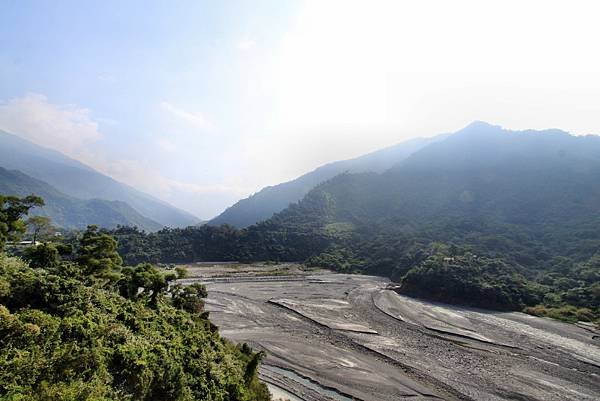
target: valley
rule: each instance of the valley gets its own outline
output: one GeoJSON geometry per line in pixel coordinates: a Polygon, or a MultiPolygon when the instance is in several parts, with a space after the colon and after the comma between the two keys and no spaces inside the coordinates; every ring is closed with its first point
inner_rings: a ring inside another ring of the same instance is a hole
{"type": "Polygon", "coordinates": [[[277,1],[75,1],[3,1],[0,14],[0,262],[0,401],[600,401],[600,78],[600,56],[593,49],[600,34],[599,2],[539,2],[277,1]]]}
{"type": "Polygon", "coordinates": [[[320,269],[308,269],[296,264],[263,265],[205,264],[187,265],[189,277],[181,281],[185,284],[200,282],[206,284],[209,293],[205,308],[224,337],[266,352],[260,372],[260,378],[277,391],[278,397],[311,401],[349,400],[382,401],[406,399],[417,400],[496,400],[507,399],[532,400],[595,400],[600,392],[600,333],[590,325],[565,323],[515,312],[496,312],[432,303],[397,295],[388,279],[372,276],[339,274],[320,269]]]}

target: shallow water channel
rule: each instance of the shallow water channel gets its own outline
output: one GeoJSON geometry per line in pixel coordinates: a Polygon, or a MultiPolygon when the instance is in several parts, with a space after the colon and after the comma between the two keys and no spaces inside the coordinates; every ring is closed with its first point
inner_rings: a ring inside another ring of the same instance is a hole
{"type": "MultiPolygon", "coordinates": [[[[317,382],[301,376],[290,370],[280,368],[272,366],[264,365],[263,369],[280,375],[288,378],[305,387],[313,390],[317,393],[337,401],[353,401],[353,398],[345,396],[334,390],[332,390],[322,386],[317,382]]],[[[296,398],[290,398],[290,401],[302,400],[294,396],[296,398]]]]}
{"type": "Polygon", "coordinates": [[[301,399],[292,394],[286,390],[276,385],[269,383],[267,383],[267,387],[268,387],[270,392],[273,399],[277,401],[281,400],[288,401],[305,401],[301,399]]]}

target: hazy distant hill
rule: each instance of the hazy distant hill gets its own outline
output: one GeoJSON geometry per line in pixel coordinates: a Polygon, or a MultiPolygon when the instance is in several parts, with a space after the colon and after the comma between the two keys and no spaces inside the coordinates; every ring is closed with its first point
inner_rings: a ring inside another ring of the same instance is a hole
{"type": "Polygon", "coordinates": [[[0,131],[0,167],[17,170],[49,184],[66,195],[81,199],[101,199],[125,202],[143,216],[164,226],[181,227],[195,224],[200,220],[192,215],[102,174],[85,165],[58,152],[37,145],[19,137],[5,132],[0,131]]]}
{"type": "Polygon", "coordinates": [[[357,266],[369,266],[370,261],[388,259],[387,267],[378,267],[380,274],[390,274],[414,244],[425,244],[437,241],[464,245],[507,258],[515,265],[521,264],[539,268],[554,255],[567,256],[579,261],[591,258],[600,246],[600,136],[573,136],[558,130],[534,131],[509,131],[484,123],[474,123],[441,141],[428,145],[384,173],[341,174],[317,186],[300,201],[262,223],[249,227],[249,238],[274,238],[275,244],[266,243],[255,257],[259,259],[305,259],[330,247],[341,246],[346,254],[334,257],[357,266]],[[279,248],[284,254],[272,254],[279,248]]]}
{"type": "Polygon", "coordinates": [[[416,152],[384,173],[341,174],[316,187],[301,200],[265,222],[249,227],[240,240],[243,258],[263,260],[307,260],[309,264],[328,267],[343,271],[357,271],[388,276],[402,282],[402,293],[435,300],[498,309],[519,309],[525,306],[538,305],[533,312],[569,320],[600,320],[600,136],[573,136],[559,130],[531,131],[511,131],[478,122],[416,152]]]}
{"type": "Polygon", "coordinates": [[[8,170],[0,167],[0,193],[6,195],[14,195],[23,196],[35,194],[44,198],[45,206],[41,208],[35,208],[32,214],[48,215],[57,226],[72,229],[82,229],[91,223],[102,227],[113,228],[119,225],[135,226],[148,231],[156,231],[163,226],[141,215],[127,204],[120,201],[110,201],[98,199],[82,200],[64,194],[42,181],[33,178],[21,172],[14,170],[8,170]]]}
{"type": "Polygon", "coordinates": [[[240,230],[227,226],[207,226],[144,235],[131,230],[116,232],[127,260],[143,261],[147,259],[158,261],[241,260],[305,261],[308,265],[331,268],[343,272],[359,272],[387,276],[400,283],[402,293],[435,300],[503,310],[519,310],[527,306],[534,307],[531,313],[574,321],[600,321],[600,136],[573,136],[558,130],[532,131],[508,131],[496,126],[478,122],[422,148],[382,173],[342,173],[316,186],[300,201],[264,221],[240,230]]]}
{"type": "Polygon", "coordinates": [[[213,225],[228,224],[240,228],[246,227],[269,218],[274,214],[284,209],[292,203],[299,201],[312,189],[319,184],[343,172],[357,173],[362,172],[383,172],[425,146],[441,139],[445,136],[442,135],[434,138],[420,138],[409,140],[393,146],[352,159],[334,162],[320,167],[294,180],[277,185],[267,187],[255,194],[238,202],[207,223],[213,225]]]}
{"type": "MultiPolygon", "coordinates": [[[[575,137],[558,130],[534,131],[510,131],[478,121],[442,140],[424,147],[382,174],[345,174],[334,178],[315,188],[293,210],[294,219],[301,217],[303,207],[307,205],[306,216],[314,215],[315,206],[311,204],[320,199],[323,223],[344,222],[354,225],[371,224],[414,226],[432,223],[437,219],[459,217],[500,221],[513,224],[545,224],[565,222],[600,214],[600,136],[575,137]]],[[[282,221],[289,211],[283,211],[277,218],[282,221]]]]}

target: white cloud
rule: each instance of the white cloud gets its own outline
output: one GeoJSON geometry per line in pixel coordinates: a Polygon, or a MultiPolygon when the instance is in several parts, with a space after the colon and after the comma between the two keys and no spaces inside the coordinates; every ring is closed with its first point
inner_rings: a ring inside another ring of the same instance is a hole
{"type": "Polygon", "coordinates": [[[166,152],[170,152],[171,153],[176,151],[177,147],[175,143],[170,139],[166,137],[159,137],[155,142],[156,145],[162,150],[166,152]]]}
{"type": "Polygon", "coordinates": [[[256,47],[257,43],[254,39],[247,37],[245,37],[241,39],[236,43],[236,48],[241,51],[248,51],[256,47]]]}
{"type": "Polygon", "coordinates": [[[44,95],[38,94],[29,94],[20,98],[16,98],[0,103],[0,129],[20,136],[46,147],[57,149],[71,157],[79,158],[87,151],[87,147],[103,136],[98,130],[98,124],[92,120],[89,110],[75,105],[57,105],[50,103],[44,95]]]}
{"type": "Polygon", "coordinates": [[[538,2],[507,1],[499,3],[464,1],[416,1],[338,1],[306,2],[291,30],[282,39],[271,74],[277,88],[277,118],[282,128],[318,128],[321,136],[326,129],[379,125],[431,134],[458,127],[474,118],[502,117],[500,123],[524,125],[537,129],[541,119],[547,125],[576,130],[597,130],[597,107],[582,109],[581,104],[599,104],[600,82],[597,78],[600,62],[599,52],[593,52],[600,29],[594,22],[600,7],[592,2],[563,3],[550,1],[538,2]],[[580,119],[585,111],[585,123],[580,119]],[[485,115],[477,117],[484,109],[485,115]]]}
{"type": "MultiPolygon", "coordinates": [[[[223,202],[229,203],[240,196],[247,193],[248,189],[230,185],[201,185],[180,181],[166,177],[153,165],[137,160],[117,159],[97,149],[96,142],[104,136],[98,130],[98,123],[92,119],[90,110],[74,105],[57,105],[49,102],[43,94],[31,94],[0,103],[0,129],[22,137],[39,145],[54,149],[82,162],[115,179],[163,199],[185,207],[189,210],[208,218],[222,209],[223,203],[211,205],[207,210],[202,208],[202,201],[211,200],[211,196],[215,195],[223,202]]],[[[164,151],[175,152],[177,148],[173,141],[166,137],[160,137],[155,144],[164,151]]],[[[207,124],[195,113],[188,113],[173,109],[177,113],[194,123],[203,126],[207,124]]]]}
{"type": "Polygon", "coordinates": [[[251,192],[254,188],[248,188],[243,186],[223,184],[212,184],[204,185],[176,180],[164,176],[154,165],[134,160],[117,160],[106,164],[106,168],[103,172],[125,183],[189,211],[202,219],[212,218],[222,211],[225,205],[229,205],[251,192]]]}
{"type": "Polygon", "coordinates": [[[113,84],[117,82],[117,81],[116,77],[110,74],[102,73],[103,74],[99,74],[97,77],[98,80],[107,84],[113,84]]]}
{"type": "Polygon", "coordinates": [[[169,102],[163,101],[160,105],[162,109],[179,120],[184,122],[189,125],[195,128],[202,130],[206,132],[210,132],[214,131],[215,127],[213,124],[203,113],[195,111],[196,112],[187,111],[175,106],[169,102]]]}

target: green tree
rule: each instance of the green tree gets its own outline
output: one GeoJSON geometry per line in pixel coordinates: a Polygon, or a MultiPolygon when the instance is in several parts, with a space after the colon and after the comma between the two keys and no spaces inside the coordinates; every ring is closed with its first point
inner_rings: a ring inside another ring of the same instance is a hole
{"type": "MultiPolygon", "coordinates": [[[[103,400],[126,401],[150,401],[159,400],[182,401],[200,400],[213,401],[270,401],[268,388],[256,378],[259,358],[247,347],[243,351],[222,337],[210,322],[202,317],[171,306],[166,298],[158,311],[139,299],[131,300],[121,296],[110,287],[102,288],[69,271],[70,264],[64,263],[57,269],[33,269],[21,260],[0,253],[0,400],[63,401],[103,400]]],[[[140,268],[137,273],[149,272],[153,275],[152,269],[140,268]]]]}
{"type": "Polygon", "coordinates": [[[257,372],[261,361],[266,355],[265,351],[260,351],[253,355],[245,370],[244,377],[245,382],[248,386],[253,380],[256,380],[257,372]]]}
{"type": "Polygon", "coordinates": [[[84,233],[79,243],[78,255],[76,260],[84,269],[86,274],[93,277],[101,279],[105,279],[110,282],[118,280],[120,276],[120,268],[122,264],[122,260],[117,251],[117,242],[113,237],[103,232],[99,231],[98,227],[94,225],[90,225],[84,233]]]}
{"type": "Polygon", "coordinates": [[[25,231],[26,227],[25,223],[21,218],[28,213],[31,208],[44,205],[43,199],[34,195],[30,195],[22,198],[15,196],[8,196],[0,195],[0,252],[4,247],[6,241],[13,241],[18,239],[25,231]]]}
{"type": "Polygon", "coordinates": [[[60,258],[58,248],[53,244],[44,243],[39,245],[29,247],[25,250],[24,257],[28,261],[30,266],[34,268],[40,268],[44,267],[53,268],[57,268],[60,264],[60,258]]]}
{"type": "Polygon", "coordinates": [[[51,236],[54,228],[49,217],[43,216],[32,216],[27,219],[26,223],[28,227],[28,229],[32,236],[32,243],[35,244],[39,239],[43,240],[51,236]]]}
{"type": "Polygon", "coordinates": [[[117,285],[122,296],[132,300],[144,298],[148,299],[149,306],[156,309],[158,306],[158,301],[161,295],[165,293],[169,286],[169,282],[177,278],[175,274],[171,273],[167,274],[163,273],[151,264],[140,264],[135,267],[126,267],[121,270],[122,276],[117,285]]]}
{"type": "Polygon", "coordinates": [[[206,287],[203,284],[195,283],[188,286],[174,285],[170,292],[172,296],[172,302],[173,306],[191,313],[202,313],[204,308],[204,300],[208,295],[206,287]]]}

